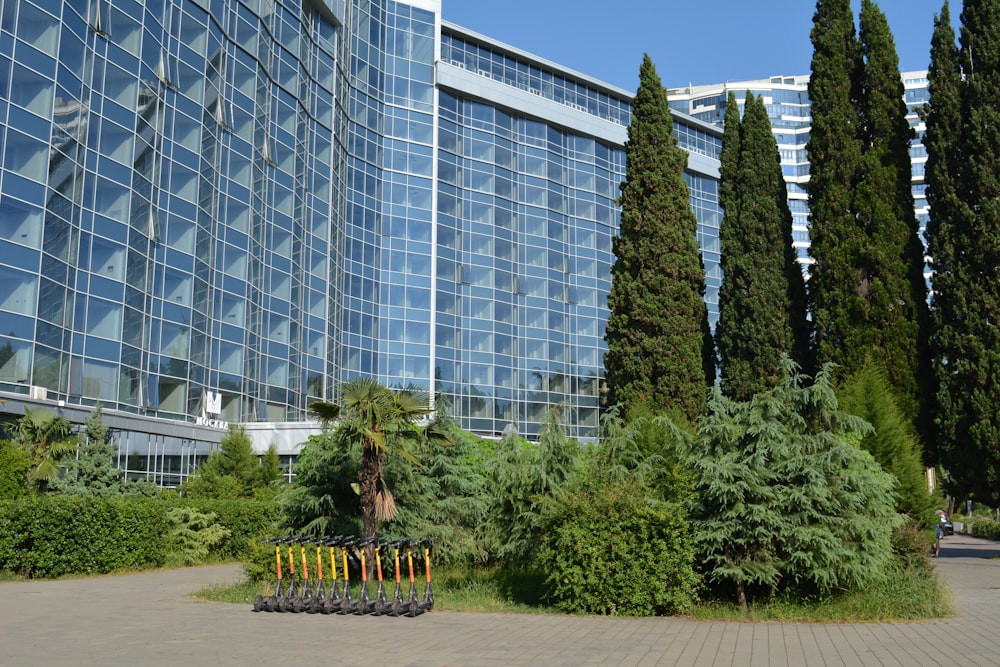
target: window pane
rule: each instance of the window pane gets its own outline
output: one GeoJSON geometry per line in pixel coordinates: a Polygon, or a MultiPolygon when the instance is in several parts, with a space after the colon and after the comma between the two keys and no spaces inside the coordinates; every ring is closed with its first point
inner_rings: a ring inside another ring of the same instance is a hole
{"type": "Polygon", "coordinates": [[[22,314],[30,315],[34,314],[36,302],[37,282],[37,277],[15,269],[0,266],[0,285],[5,286],[0,291],[0,309],[7,310],[22,314]]]}
{"type": "Polygon", "coordinates": [[[16,104],[44,117],[50,117],[53,109],[53,95],[54,83],[38,74],[20,65],[15,63],[13,69],[11,80],[11,101],[16,104]]]}
{"type": "Polygon", "coordinates": [[[4,149],[4,167],[18,173],[23,176],[40,182],[45,180],[48,167],[48,149],[47,144],[8,128],[6,145],[4,149]]]}
{"type": "Polygon", "coordinates": [[[4,196],[0,201],[0,239],[8,240],[35,248],[40,247],[41,239],[41,232],[43,225],[42,209],[4,196]]]}

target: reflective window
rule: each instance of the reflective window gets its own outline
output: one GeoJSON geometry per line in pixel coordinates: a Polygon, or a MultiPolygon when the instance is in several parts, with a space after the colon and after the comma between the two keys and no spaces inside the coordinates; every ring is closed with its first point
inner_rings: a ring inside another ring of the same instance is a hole
{"type": "Polygon", "coordinates": [[[5,286],[0,291],[0,309],[27,315],[33,315],[36,307],[37,277],[26,272],[0,265],[0,285],[5,286]]]}

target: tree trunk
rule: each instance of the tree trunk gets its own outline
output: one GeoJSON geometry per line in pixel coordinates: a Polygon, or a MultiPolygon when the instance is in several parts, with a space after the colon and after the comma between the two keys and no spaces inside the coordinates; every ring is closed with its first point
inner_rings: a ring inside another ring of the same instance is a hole
{"type": "MultiPolygon", "coordinates": [[[[384,454],[371,445],[367,443],[363,449],[358,475],[363,526],[363,532],[362,537],[367,538],[377,536],[376,498],[384,454]]],[[[374,545],[369,545],[366,549],[367,576],[370,581],[374,572],[374,545]]]]}

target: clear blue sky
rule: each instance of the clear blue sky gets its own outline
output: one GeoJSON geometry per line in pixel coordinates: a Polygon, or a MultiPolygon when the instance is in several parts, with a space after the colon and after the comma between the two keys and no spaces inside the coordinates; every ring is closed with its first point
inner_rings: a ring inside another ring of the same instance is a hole
{"type": "MultiPolygon", "coordinates": [[[[812,49],[809,37],[816,3],[812,0],[441,0],[443,19],[634,93],[643,53],[649,53],[665,86],[673,87],[765,78],[771,76],[809,74],[812,49]]],[[[927,69],[934,17],[941,9],[944,0],[883,0],[877,3],[885,14],[894,37],[902,71],[927,69]]],[[[957,24],[962,0],[950,1],[953,22],[957,24]]],[[[861,0],[852,0],[856,19],[861,0]]]]}

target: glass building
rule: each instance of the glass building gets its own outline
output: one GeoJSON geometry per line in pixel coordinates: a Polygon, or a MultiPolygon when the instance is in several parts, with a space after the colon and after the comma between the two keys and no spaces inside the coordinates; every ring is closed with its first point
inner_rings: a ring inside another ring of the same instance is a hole
{"type": "MultiPolygon", "coordinates": [[[[672,108],[706,122],[723,127],[729,91],[733,92],[742,113],[747,91],[762,99],[766,107],[778,148],[787,189],[789,206],[793,216],[793,241],[802,263],[807,266],[811,260],[808,256],[809,241],[807,184],[809,180],[809,165],[806,151],[811,123],[811,103],[808,96],[808,76],[776,76],[766,79],[687,87],[668,90],[669,101],[672,108]]],[[[902,72],[907,119],[914,133],[910,146],[912,191],[916,216],[921,234],[925,231],[929,210],[924,192],[924,172],[927,154],[922,141],[926,125],[917,113],[929,100],[927,71],[902,72]]],[[[925,273],[929,281],[929,268],[925,273]]]]}
{"type": "MultiPolygon", "coordinates": [[[[587,440],[597,436],[610,270],[631,94],[441,20],[440,0],[65,0],[61,2],[1,0],[0,13],[0,318],[0,411],[13,420],[27,407],[46,406],[79,422],[99,402],[130,474],[174,485],[211,451],[229,423],[245,423],[262,451],[272,441],[287,458],[315,425],[307,416],[310,401],[333,398],[340,382],[363,375],[394,387],[411,385],[431,391],[467,430],[494,437],[508,427],[534,438],[548,408],[561,404],[569,435],[587,440]]],[[[708,301],[713,318],[719,282],[717,180],[721,130],[715,123],[677,112],[675,133],[690,156],[687,174],[708,276],[708,301]]]]}

